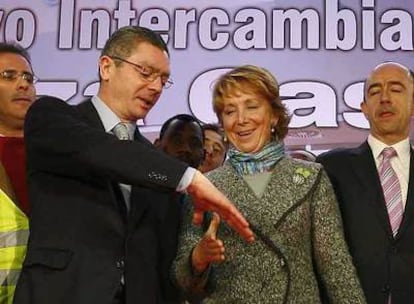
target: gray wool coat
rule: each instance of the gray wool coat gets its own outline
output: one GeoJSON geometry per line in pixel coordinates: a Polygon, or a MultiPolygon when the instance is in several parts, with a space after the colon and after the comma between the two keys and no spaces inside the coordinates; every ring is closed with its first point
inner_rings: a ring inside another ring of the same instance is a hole
{"type": "Polygon", "coordinates": [[[296,160],[286,157],[277,163],[263,195],[259,199],[241,177],[237,176],[235,171],[228,162],[208,175],[209,179],[235,204],[248,220],[256,235],[255,243],[248,244],[222,222],[217,235],[224,243],[226,260],[221,264],[213,265],[202,275],[193,274],[190,259],[191,251],[203,235],[203,229],[191,225],[191,210],[186,214],[180,239],[179,251],[173,267],[173,274],[179,286],[189,294],[200,294],[207,295],[203,303],[287,303],[298,304],[321,303],[320,292],[329,298],[330,303],[365,303],[365,299],[344,239],[343,230],[336,199],[331,185],[325,173],[319,164],[296,160]]]}

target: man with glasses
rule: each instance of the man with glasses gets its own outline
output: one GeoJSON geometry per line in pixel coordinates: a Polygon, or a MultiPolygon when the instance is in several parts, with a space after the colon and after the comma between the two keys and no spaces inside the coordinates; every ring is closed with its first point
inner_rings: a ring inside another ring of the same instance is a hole
{"type": "Polygon", "coordinates": [[[0,43],[0,303],[11,303],[26,248],[28,233],[28,224],[27,215],[29,211],[29,205],[27,191],[25,157],[25,149],[23,137],[23,128],[26,112],[36,98],[34,83],[36,78],[33,74],[29,55],[20,45],[9,43],[0,43]]]}
{"type": "Polygon", "coordinates": [[[249,241],[253,241],[253,234],[244,218],[237,210],[199,171],[157,150],[141,135],[136,127],[136,121],[145,117],[158,100],[163,90],[171,84],[168,49],[161,37],[149,29],[129,25],[114,32],[105,45],[99,60],[100,87],[97,95],[77,106],[71,106],[56,98],[50,97],[41,98],[29,109],[25,127],[28,156],[29,191],[33,207],[30,239],[23,270],[16,289],[15,304],[40,304],[73,303],[79,304],[158,303],[167,303],[162,290],[163,283],[160,265],[164,265],[162,247],[159,243],[160,225],[164,219],[166,210],[159,200],[160,195],[167,195],[176,191],[187,191],[193,198],[195,206],[194,222],[201,224],[203,211],[208,209],[218,211],[227,222],[249,241]]]}
{"type": "Polygon", "coordinates": [[[25,166],[25,153],[23,135],[23,129],[25,117],[29,108],[35,100],[36,94],[34,83],[37,78],[33,74],[29,54],[17,44],[5,43],[0,43],[0,160],[10,180],[20,208],[27,214],[29,213],[29,208],[26,181],[25,166]]]}

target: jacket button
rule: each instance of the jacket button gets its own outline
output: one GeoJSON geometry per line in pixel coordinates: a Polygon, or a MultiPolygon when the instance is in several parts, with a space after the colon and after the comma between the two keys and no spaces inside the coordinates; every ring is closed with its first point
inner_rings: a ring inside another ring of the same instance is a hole
{"type": "Polygon", "coordinates": [[[394,254],[398,254],[398,248],[396,246],[392,246],[391,249],[392,253],[394,254]]]}
{"type": "Polygon", "coordinates": [[[114,264],[116,264],[116,268],[119,269],[123,269],[124,267],[124,262],[123,260],[119,260],[114,264]]]}
{"type": "Polygon", "coordinates": [[[382,289],[382,292],[387,293],[391,290],[390,289],[389,285],[384,285],[382,289]]]}

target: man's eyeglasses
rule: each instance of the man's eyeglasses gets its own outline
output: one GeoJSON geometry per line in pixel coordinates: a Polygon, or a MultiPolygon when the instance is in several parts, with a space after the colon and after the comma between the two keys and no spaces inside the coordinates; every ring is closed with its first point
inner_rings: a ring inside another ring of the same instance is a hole
{"type": "Polygon", "coordinates": [[[155,81],[158,77],[160,77],[163,88],[167,89],[173,85],[173,81],[167,76],[163,75],[158,72],[154,72],[152,68],[134,63],[122,58],[115,56],[109,56],[110,58],[124,62],[131,65],[135,67],[141,76],[145,81],[151,82],[155,81]]]}
{"type": "Polygon", "coordinates": [[[0,78],[10,82],[14,81],[20,77],[31,85],[37,82],[38,80],[38,78],[36,76],[29,72],[23,71],[24,72],[19,72],[15,70],[5,70],[0,72],[0,78]]]}

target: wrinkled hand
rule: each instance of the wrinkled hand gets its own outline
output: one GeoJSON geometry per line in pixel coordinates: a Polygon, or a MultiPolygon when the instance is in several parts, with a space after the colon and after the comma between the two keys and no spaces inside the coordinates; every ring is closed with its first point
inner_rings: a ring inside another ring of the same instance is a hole
{"type": "Polygon", "coordinates": [[[249,226],[248,222],[232,203],[202,174],[197,170],[191,183],[187,189],[188,194],[192,197],[194,206],[193,224],[199,225],[202,223],[204,211],[212,211],[217,212],[224,221],[233,229],[247,241],[250,242],[254,241],[253,233],[249,226]]]}
{"type": "Polygon", "coordinates": [[[192,253],[192,264],[194,269],[198,272],[203,272],[207,268],[210,263],[215,262],[222,262],[225,258],[224,253],[225,249],[222,241],[217,238],[217,232],[220,222],[220,218],[217,213],[213,213],[213,216],[208,229],[205,233],[203,237],[198,243],[194,249],[192,253]]]}

